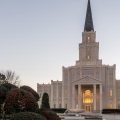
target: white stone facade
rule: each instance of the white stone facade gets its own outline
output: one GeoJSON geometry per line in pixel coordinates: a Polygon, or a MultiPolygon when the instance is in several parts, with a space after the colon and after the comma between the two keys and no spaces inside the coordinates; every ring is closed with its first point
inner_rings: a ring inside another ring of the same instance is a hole
{"type": "Polygon", "coordinates": [[[79,59],[74,66],[66,67],[62,67],[63,73],[63,80],[61,81],[51,81],[51,84],[38,84],[37,86],[38,90],[37,88],[38,93],[41,93],[46,92],[49,94],[51,107],[55,107],[58,108],[62,107],[67,108],[76,108],[92,110],[98,111],[103,109],[104,108],[117,108],[120,104],[120,81],[116,80],[115,72],[116,70],[116,66],[114,65],[110,66],[102,64],[102,60],[99,59],[98,50],[99,52],[99,45],[100,44],[95,41],[96,37],[96,32],[83,32],[83,34],[82,43],[79,45],[80,55],[79,59]],[[83,94],[86,90],[90,90],[93,95],[92,96],[92,102],[88,101],[89,102],[85,104],[83,94]],[[88,41],[88,39],[90,40],[92,41],[88,41]]]}
{"type": "Polygon", "coordinates": [[[43,84],[37,84],[37,90],[39,94],[46,92],[49,94],[50,100],[50,104],[52,108],[61,108],[59,107],[73,109],[79,108],[80,109],[84,109],[87,111],[101,111],[102,109],[109,108],[116,108],[120,106],[120,81],[116,80],[116,65],[112,65],[112,66],[102,64],[102,60],[100,59],[99,58],[99,44],[96,40],[96,32],[94,31],[84,31],[82,34],[82,43],[79,44],[79,59],[74,66],[64,67],[62,69],[63,76],[62,77],[62,81],[51,81],[51,84],[47,85],[43,84]]]}
{"type": "Polygon", "coordinates": [[[50,104],[51,108],[62,108],[62,81],[55,81],[51,80],[51,84],[37,84],[37,91],[40,97],[39,106],[41,103],[43,93],[46,93],[44,92],[48,93],[49,97],[50,104]]]}

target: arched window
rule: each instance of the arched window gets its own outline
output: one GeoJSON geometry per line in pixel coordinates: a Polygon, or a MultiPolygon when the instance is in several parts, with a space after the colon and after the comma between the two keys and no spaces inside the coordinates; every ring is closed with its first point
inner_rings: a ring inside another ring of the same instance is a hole
{"type": "Polygon", "coordinates": [[[88,104],[94,103],[93,102],[93,94],[90,90],[86,90],[83,94],[83,103],[88,104]]]}

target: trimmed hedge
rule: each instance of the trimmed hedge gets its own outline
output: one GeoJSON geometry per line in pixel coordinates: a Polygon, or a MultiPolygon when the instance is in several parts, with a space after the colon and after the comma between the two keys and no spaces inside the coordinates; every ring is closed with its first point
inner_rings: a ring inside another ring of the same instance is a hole
{"type": "Polygon", "coordinates": [[[39,96],[37,92],[33,89],[31,87],[27,86],[23,85],[25,86],[21,86],[20,89],[22,89],[31,93],[32,93],[36,100],[37,102],[39,100],[39,96]]]}
{"type": "Polygon", "coordinates": [[[48,93],[43,93],[42,100],[41,108],[45,108],[50,109],[49,101],[49,97],[48,93]]]}
{"type": "Polygon", "coordinates": [[[15,113],[27,111],[31,112],[35,112],[38,108],[38,103],[37,103],[35,98],[32,93],[29,92],[22,89],[16,88],[17,89],[12,89],[7,96],[5,101],[4,110],[6,114],[10,114],[15,113]]]}
{"type": "Polygon", "coordinates": [[[57,113],[63,113],[67,110],[64,108],[52,108],[53,111],[57,113]]]}
{"type": "Polygon", "coordinates": [[[31,112],[19,112],[21,113],[17,113],[12,115],[11,116],[10,120],[46,120],[46,118],[39,114],[38,114],[31,112]]]}
{"type": "Polygon", "coordinates": [[[55,112],[50,109],[39,109],[38,113],[45,117],[47,120],[61,120],[61,118],[55,113],[57,112],[55,112]]]}
{"type": "Polygon", "coordinates": [[[120,114],[120,109],[103,109],[102,112],[102,114],[120,114]]]}

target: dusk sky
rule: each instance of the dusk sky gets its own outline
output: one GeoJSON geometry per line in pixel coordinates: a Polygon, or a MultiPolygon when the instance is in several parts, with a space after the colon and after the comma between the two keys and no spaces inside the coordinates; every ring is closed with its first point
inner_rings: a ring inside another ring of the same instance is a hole
{"type": "MultiPolygon", "coordinates": [[[[78,44],[81,43],[82,37],[81,37],[84,27],[85,18],[86,14],[87,0],[0,0],[0,71],[12,70],[16,72],[16,74],[20,76],[21,84],[25,84],[30,86],[36,90],[37,83],[49,83],[53,80],[62,80],[62,66],[68,66],[75,65],[75,61],[78,60],[79,51],[78,50],[78,44]]],[[[96,39],[100,44],[100,59],[102,59],[104,64],[111,65],[116,64],[116,75],[117,79],[120,79],[120,52],[119,54],[120,48],[120,0],[91,0],[92,13],[93,15],[94,28],[96,32],[96,39]]]]}

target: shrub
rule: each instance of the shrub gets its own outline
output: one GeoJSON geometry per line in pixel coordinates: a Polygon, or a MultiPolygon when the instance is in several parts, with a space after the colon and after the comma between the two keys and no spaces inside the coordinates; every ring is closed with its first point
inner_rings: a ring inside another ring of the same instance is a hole
{"type": "Polygon", "coordinates": [[[41,109],[38,110],[38,113],[42,115],[48,119],[46,120],[61,120],[57,114],[53,111],[50,109],[49,101],[49,97],[47,93],[44,93],[42,97],[42,100],[41,109]]]}
{"type": "Polygon", "coordinates": [[[57,113],[63,113],[67,110],[64,108],[52,108],[53,111],[57,113]]]}
{"type": "Polygon", "coordinates": [[[38,107],[38,105],[35,98],[34,97],[31,93],[21,89],[16,88],[18,89],[12,89],[7,96],[5,102],[4,110],[6,114],[16,113],[17,112],[24,111],[28,111],[32,112],[36,111],[36,110],[38,107]]]}
{"type": "Polygon", "coordinates": [[[120,114],[120,109],[103,109],[102,112],[104,114],[120,114]]]}
{"type": "Polygon", "coordinates": [[[10,83],[5,83],[1,85],[4,86],[7,90],[8,91],[12,90],[10,89],[18,88],[18,87],[10,83]]]}
{"type": "Polygon", "coordinates": [[[61,119],[55,112],[50,109],[41,109],[40,108],[39,113],[45,117],[46,117],[47,120],[61,120],[61,119]]]}
{"type": "Polygon", "coordinates": [[[38,114],[31,112],[22,112],[14,114],[13,114],[10,119],[11,120],[46,120],[46,118],[45,118],[39,114],[38,114]]]}
{"type": "Polygon", "coordinates": [[[37,102],[39,100],[39,96],[37,92],[30,87],[28,86],[22,86],[19,88],[27,91],[31,93],[32,93],[36,100],[37,102]]]}
{"type": "Polygon", "coordinates": [[[50,109],[49,101],[49,97],[47,93],[44,93],[42,97],[42,101],[41,108],[45,108],[50,109]]]}
{"type": "Polygon", "coordinates": [[[0,104],[3,104],[5,100],[7,92],[7,91],[6,87],[5,87],[1,85],[0,88],[0,104]]]}

